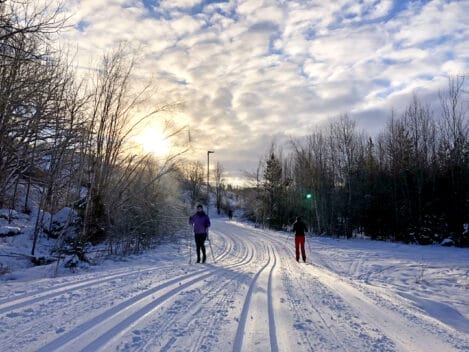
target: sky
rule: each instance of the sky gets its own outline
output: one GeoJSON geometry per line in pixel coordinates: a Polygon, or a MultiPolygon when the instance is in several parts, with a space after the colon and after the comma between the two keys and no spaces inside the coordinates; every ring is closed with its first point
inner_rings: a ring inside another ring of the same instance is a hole
{"type": "Polygon", "coordinates": [[[234,183],[248,171],[253,171],[265,156],[273,142],[283,147],[291,139],[307,135],[331,119],[347,114],[356,121],[358,127],[373,135],[383,130],[392,109],[398,113],[404,110],[414,93],[423,100],[434,101],[433,96],[447,87],[449,76],[469,74],[469,1],[417,1],[363,0],[359,1],[215,0],[64,0],[65,9],[71,16],[71,27],[62,34],[62,40],[76,48],[80,68],[91,69],[90,63],[125,40],[130,47],[138,48],[138,77],[154,80],[160,101],[183,103],[184,107],[172,113],[169,118],[190,129],[192,156],[204,163],[207,150],[215,151],[210,160],[222,164],[226,178],[234,183]]]}

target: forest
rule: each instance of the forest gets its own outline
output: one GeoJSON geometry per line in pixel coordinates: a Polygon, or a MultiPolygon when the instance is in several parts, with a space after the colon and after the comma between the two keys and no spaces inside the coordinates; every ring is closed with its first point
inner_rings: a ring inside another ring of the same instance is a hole
{"type": "MultiPolygon", "coordinates": [[[[125,43],[103,56],[98,68],[83,76],[72,66],[70,56],[52,45],[57,35],[66,26],[67,20],[61,16],[60,7],[33,5],[23,1],[0,2],[0,208],[9,209],[8,222],[16,211],[29,214],[40,209],[39,214],[32,214],[36,219],[32,249],[34,256],[37,237],[44,232],[58,240],[57,250],[66,247],[84,256],[88,244],[106,243],[111,253],[130,253],[149,245],[153,238],[179,227],[183,205],[173,178],[184,150],[174,153],[163,160],[147,153],[136,150],[130,141],[133,134],[149,120],[161,118],[159,114],[174,108],[174,104],[151,104],[152,89],[150,85],[137,85],[133,74],[136,63],[135,57],[125,49],[125,43]],[[52,215],[65,208],[70,210],[66,225],[54,226],[52,215]]],[[[181,132],[181,128],[171,124],[166,131],[168,138],[181,132]]]]}
{"type": "Polygon", "coordinates": [[[326,126],[301,139],[292,139],[288,155],[282,152],[283,148],[273,145],[264,160],[260,161],[257,171],[251,175],[253,186],[249,193],[251,207],[250,218],[259,223],[276,229],[292,223],[296,215],[303,215],[312,228],[312,232],[323,235],[352,237],[363,235],[371,238],[422,244],[440,243],[445,240],[452,244],[465,247],[469,245],[469,170],[468,107],[469,97],[464,77],[449,77],[447,90],[440,92],[437,106],[433,109],[415,96],[399,116],[392,111],[384,129],[374,138],[359,130],[355,121],[345,114],[335,119],[326,126]]]}

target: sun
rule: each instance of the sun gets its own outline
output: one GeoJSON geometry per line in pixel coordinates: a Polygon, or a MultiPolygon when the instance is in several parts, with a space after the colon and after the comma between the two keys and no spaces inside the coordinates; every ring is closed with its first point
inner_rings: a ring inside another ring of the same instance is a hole
{"type": "Polygon", "coordinates": [[[152,128],[145,128],[140,134],[135,137],[135,141],[142,146],[144,152],[148,153],[152,153],[158,156],[164,156],[168,155],[170,147],[167,139],[161,132],[156,129],[152,128]]]}

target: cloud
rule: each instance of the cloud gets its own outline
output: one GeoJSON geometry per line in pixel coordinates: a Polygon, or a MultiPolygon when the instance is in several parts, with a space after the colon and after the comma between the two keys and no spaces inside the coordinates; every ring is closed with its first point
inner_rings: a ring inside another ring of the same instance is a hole
{"type": "Polygon", "coordinates": [[[230,174],[240,176],[239,170],[257,164],[259,157],[268,149],[273,138],[283,142],[290,138],[310,133],[316,125],[330,118],[346,113],[358,119],[359,125],[367,127],[374,133],[384,126],[391,109],[399,109],[415,91],[427,96],[443,87],[448,75],[469,72],[469,22],[465,19],[469,9],[469,2],[438,0],[427,2],[379,0],[300,1],[235,0],[231,1],[195,0],[100,0],[70,0],[66,2],[76,26],[63,35],[63,39],[78,46],[78,60],[86,61],[91,57],[98,57],[121,41],[126,40],[138,50],[139,62],[138,73],[140,77],[153,77],[158,87],[159,99],[185,102],[186,109],[177,115],[180,122],[191,126],[192,135],[203,160],[204,150],[217,149],[217,160],[228,165],[230,174]]]}
{"type": "Polygon", "coordinates": [[[419,46],[431,46],[431,42],[437,42],[441,39],[442,43],[447,43],[464,33],[461,39],[467,38],[469,28],[469,24],[466,18],[469,10],[469,2],[451,2],[440,0],[436,1],[432,1],[419,9],[415,9],[411,8],[402,15],[393,21],[395,26],[399,28],[399,32],[396,34],[395,39],[400,42],[402,46],[406,47],[419,46]]]}
{"type": "Polygon", "coordinates": [[[181,37],[195,33],[196,33],[202,28],[203,22],[192,17],[188,15],[184,15],[186,16],[182,16],[171,22],[171,27],[174,31],[177,37],[181,37]]]}
{"type": "Polygon", "coordinates": [[[160,2],[160,7],[165,10],[178,9],[190,9],[199,4],[203,1],[199,0],[163,0],[161,1],[160,2]]]}

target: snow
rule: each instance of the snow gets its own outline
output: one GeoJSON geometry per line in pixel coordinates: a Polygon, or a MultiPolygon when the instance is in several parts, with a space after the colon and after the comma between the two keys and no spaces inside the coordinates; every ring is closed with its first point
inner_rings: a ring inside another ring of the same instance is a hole
{"type": "Polygon", "coordinates": [[[0,209],[0,218],[8,219],[9,217],[13,218],[17,218],[18,217],[18,213],[14,210],[4,209],[0,209]]]}
{"type": "MultiPolygon", "coordinates": [[[[194,264],[194,243],[188,227],[186,236],[141,255],[127,258],[102,258],[97,266],[79,265],[74,273],[60,266],[56,274],[56,264],[32,268],[14,263],[25,259],[0,257],[0,263],[7,263],[13,272],[0,276],[0,337],[1,351],[295,351],[469,351],[469,250],[453,247],[408,245],[364,240],[339,240],[319,237],[307,238],[307,264],[294,261],[292,234],[251,227],[247,224],[214,217],[210,234],[212,252],[207,242],[208,264],[194,264]]],[[[0,255],[12,241],[28,243],[30,234],[0,239],[0,255]]],[[[47,248],[47,240],[41,238],[39,248],[47,248]]]]}
{"type": "Polygon", "coordinates": [[[4,225],[5,226],[0,226],[0,236],[13,236],[19,234],[21,231],[22,230],[18,227],[14,226],[10,226],[4,225]]]}

